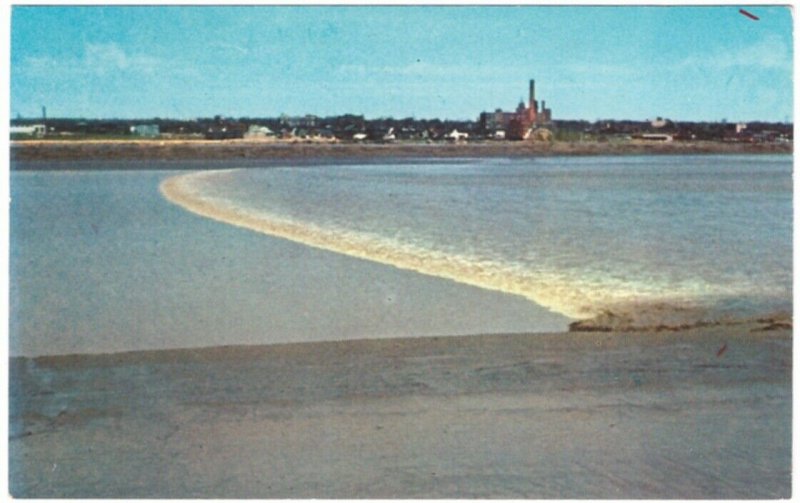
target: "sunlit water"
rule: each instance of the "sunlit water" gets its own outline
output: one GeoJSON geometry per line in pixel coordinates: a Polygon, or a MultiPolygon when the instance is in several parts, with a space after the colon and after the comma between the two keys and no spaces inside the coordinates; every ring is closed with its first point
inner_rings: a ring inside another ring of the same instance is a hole
{"type": "Polygon", "coordinates": [[[210,218],[321,248],[489,289],[519,295],[568,317],[583,318],[608,310],[644,310],[669,306],[695,309],[705,317],[744,316],[791,309],[792,265],[792,164],[790,156],[665,156],[661,157],[601,157],[471,161],[454,164],[375,165],[226,170],[183,175],[167,181],[161,188],[167,198],[190,210],[210,218]]]}

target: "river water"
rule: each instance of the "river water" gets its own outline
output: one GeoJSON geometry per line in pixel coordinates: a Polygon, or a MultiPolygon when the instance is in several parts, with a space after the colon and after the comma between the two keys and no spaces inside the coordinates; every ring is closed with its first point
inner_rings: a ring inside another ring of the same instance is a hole
{"type": "Polygon", "coordinates": [[[394,164],[334,165],[208,170],[188,173],[169,171],[14,171],[11,176],[11,354],[49,354],[374,337],[563,330],[569,321],[608,311],[688,315],[712,320],[792,310],[792,160],[790,156],[551,157],[525,160],[492,159],[394,164]]]}
{"type": "Polygon", "coordinates": [[[697,157],[624,157],[552,158],[522,161],[483,160],[452,164],[375,165],[326,168],[215,171],[181,177],[171,186],[187,208],[201,202],[200,214],[247,227],[323,248],[495,290],[521,295],[547,308],[577,319],[610,309],[668,305],[701,307],[712,313],[758,314],[766,310],[787,309],[791,298],[792,168],[790,157],[697,157]]]}

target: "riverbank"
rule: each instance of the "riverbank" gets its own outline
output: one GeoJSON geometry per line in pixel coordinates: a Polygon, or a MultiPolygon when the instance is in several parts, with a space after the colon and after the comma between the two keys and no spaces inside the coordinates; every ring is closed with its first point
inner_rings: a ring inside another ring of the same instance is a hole
{"type": "Polygon", "coordinates": [[[452,143],[403,143],[381,144],[329,143],[299,143],[234,140],[226,141],[181,140],[84,141],[80,140],[31,140],[11,142],[10,155],[13,169],[15,161],[104,160],[237,160],[243,159],[284,161],[309,159],[348,160],[423,158],[505,157],[512,158],[539,156],[722,154],[792,154],[792,144],[759,144],[704,142],[657,142],[637,141],[615,142],[515,142],[452,143]]]}
{"type": "Polygon", "coordinates": [[[11,359],[10,490],[16,497],[258,498],[788,498],[791,493],[791,331],[755,325],[705,328],[674,332],[525,334],[308,343],[11,359]]]}

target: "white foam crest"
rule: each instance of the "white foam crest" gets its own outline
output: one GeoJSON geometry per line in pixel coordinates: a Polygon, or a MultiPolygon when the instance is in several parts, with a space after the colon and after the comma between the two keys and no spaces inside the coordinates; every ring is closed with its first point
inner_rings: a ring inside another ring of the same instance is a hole
{"type": "Polygon", "coordinates": [[[522,265],[506,263],[467,254],[454,254],[369,233],[334,227],[322,227],[312,223],[241,207],[232,201],[203,192],[204,184],[211,177],[231,173],[237,170],[214,170],[175,176],[161,182],[160,191],[167,200],[196,214],[232,225],[269,235],[283,238],[317,248],[393,266],[482,288],[521,296],[539,305],[573,318],[583,318],[596,315],[609,306],[628,303],[667,302],[682,303],[700,293],[712,294],[707,284],[670,285],[670,298],[665,298],[664,289],[652,283],[640,284],[605,278],[583,276],[577,279],[564,272],[531,269],[522,265]]]}

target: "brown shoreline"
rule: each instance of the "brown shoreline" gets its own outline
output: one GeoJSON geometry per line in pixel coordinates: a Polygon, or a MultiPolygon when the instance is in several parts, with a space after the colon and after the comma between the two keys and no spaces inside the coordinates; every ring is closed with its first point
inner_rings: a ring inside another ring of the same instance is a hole
{"type": "Polygon", "coordinates": [[[486,142],[459,144],[435,143],[356,144],[352,143],[295,143],[234,140],[229,141],[173,140],[106,140],[99,141],[77,140],[12,141],[10,149],[11,166],[15,161],[102,160],[218,160],[251,159],[258,160],[333,159],[440,158],[445,159],[483,157],[518,158],[544,156],[645,155],[734,154],[792,154],[793,144],[761,144],[702,142],[684,142],[656,143],[640,141],[614,142],[556,142],[552,143],[530,142],[486,142]]]}
{"type": "Polygon", "coordinates": [[[191,349],[11,359],[10,432],[10,491],[15,497],[252,498],[785,498],[791,495],[791,417],[792,331],[753,332],[750,326],[697,328],[680,332],[527,334],[371,340],[191,349]]]}

